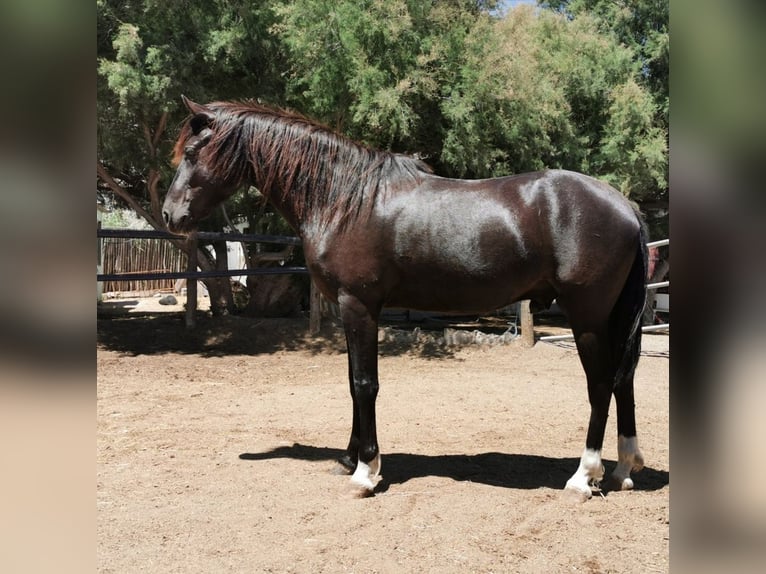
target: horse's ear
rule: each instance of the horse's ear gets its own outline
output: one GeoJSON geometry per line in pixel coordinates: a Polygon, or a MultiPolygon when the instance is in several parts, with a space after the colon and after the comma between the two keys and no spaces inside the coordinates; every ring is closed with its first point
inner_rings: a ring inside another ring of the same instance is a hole
{"type": "Polygon", "coordinates": [[[205,106],[194,102],[183,95],[181,97],[184,104],[191,113],[206,120],[204,123],[209,123],[213,120],[214,116],[214,112],[205,106]]]}

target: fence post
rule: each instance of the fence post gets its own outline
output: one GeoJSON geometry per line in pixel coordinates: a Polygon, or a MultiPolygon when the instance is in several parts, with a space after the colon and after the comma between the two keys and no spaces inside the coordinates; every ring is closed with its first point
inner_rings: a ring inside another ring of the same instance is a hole
{"type": "Polygon", "coordinates": [[[530,307],[530,300],[522,300],[520,303],[520,317],[521,339],[523,346],[528,347],[533,347],[535,343],[533,316],[530,307]]]}
{"type": "MultiPolygon", "coordinates": [[[[191,278],[186,281],[187,290],[186,305],[185,324],[187,329],[193,329],[195,325],[195,316],[197,308],[197,295],[198,291],[196,278],[191,278]]],[[[196,236],[191,234],[186,242],[189,248],[188,257],[188,272],[197,272],[197,241],[196,236]]]]}
{"type": "Polygon", "coordinates": [[[310,312],[309,331],[311,335],[315,335],[319,333],[321,326],[321,295],[312,278],[310,282],[310,312]]]}

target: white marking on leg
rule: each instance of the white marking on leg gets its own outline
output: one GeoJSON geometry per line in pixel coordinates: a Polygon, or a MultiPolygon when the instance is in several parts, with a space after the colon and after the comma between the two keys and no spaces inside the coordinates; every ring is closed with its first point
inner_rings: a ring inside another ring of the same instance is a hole
{"type": "Polygon", "coordinates": [[[373,491],[376,483],[372,481],[379,476],[381,465],[381,457],[378,453],[375,458],[368,464],[359,460],[356,469],[351,478],[351,483],[367,491],[373,491]]]}
{"type": "Polygon", "coordinates": [[[620,434],[618,437],[618,463],[612,475],[612,477],[622,490],[628,490],[632,489],[634,485],[630,475],[632,471],[638,471],[642,469],[644,464],[643,456],[639,449],[636,437],[626,437],[620,434]]]}
{"type": "Polygon", "coordinates": [[[592,486],[597,486],[603,478],[604,470],[601,460],[601,451],[587,448],[583,452],[578,469],[567,482],[565,488],[576,491],[582,494],[589,499],[592,495],[592,486]]]}

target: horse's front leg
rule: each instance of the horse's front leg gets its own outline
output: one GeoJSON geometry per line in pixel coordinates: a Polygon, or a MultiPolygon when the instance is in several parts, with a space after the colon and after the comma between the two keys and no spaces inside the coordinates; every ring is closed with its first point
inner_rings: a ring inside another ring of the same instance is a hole
{"type": "Polygon", "coordinates": [[[347,338],[348,364],[348,373],[350,392],[352,403],[352,427],[351,434],[346,451],[337,461],[350,472],[353,472],[356,468],[358,460],[359,440],[359,411],[356,396],[351,359],[351,354],[350,345],[347,338]]]}
{"type": "Polygon", "coordinates": [[[346,337],[349,357],[349,375],[354,401],[354,425],[348,451],[357,450],[357,464],[351,479],[352,484],[362,489],[362,494],[371,494],[375,486],[374,479],[379,475],[381,462],[376,432],[375,403],[379,387],[377,368],[377,324],[379,308],[370,306],[354,296],[342,290],[338,300],[346,337]]]}

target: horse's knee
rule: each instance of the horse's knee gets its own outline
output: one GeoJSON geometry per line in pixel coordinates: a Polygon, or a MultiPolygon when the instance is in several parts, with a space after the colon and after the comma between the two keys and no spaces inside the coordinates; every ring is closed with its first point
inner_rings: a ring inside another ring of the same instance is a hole
{"type": "Polygon", "coordinates": [[[354,381],[354,388],[356,400],[362,405],[370,402],[368,401],[374,401],[377,396],[379,389],[379,384],[377,380],[360,379],[354,381]]]}

